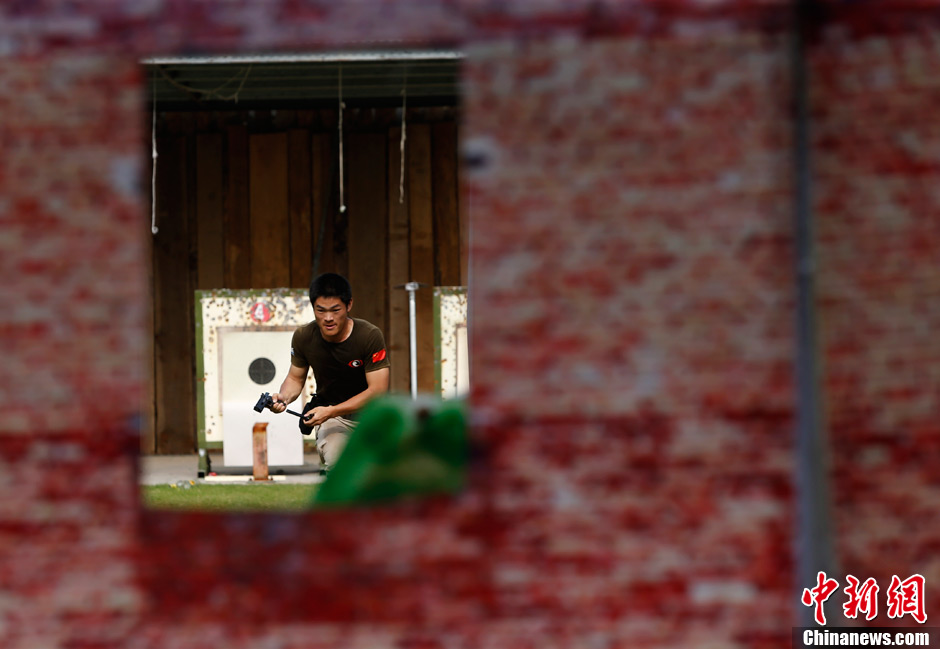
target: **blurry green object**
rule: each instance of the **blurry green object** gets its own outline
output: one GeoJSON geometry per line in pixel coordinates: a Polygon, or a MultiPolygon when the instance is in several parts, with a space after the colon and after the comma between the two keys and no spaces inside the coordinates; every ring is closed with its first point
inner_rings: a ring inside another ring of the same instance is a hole
{"type": "Polygon", "coordinates": [[[387,396],[372,401],[362,412],[358,423],[337,463],[313,498],[313,505],[346,505],[385,502],[410,496],[450,493],[460,490],[464,484],[467,459],[467,418],[463,401],[420,398],[414,401],[404,396],[387,396]]]}

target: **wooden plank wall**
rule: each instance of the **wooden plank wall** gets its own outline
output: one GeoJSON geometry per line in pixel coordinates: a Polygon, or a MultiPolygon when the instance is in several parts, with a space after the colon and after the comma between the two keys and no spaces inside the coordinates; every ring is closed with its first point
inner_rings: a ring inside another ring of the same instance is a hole
{"type": "Polygon", "coordinates": [[[285,133],[266,133],[249,135],[249,209],[251,276],[252,287],[281,287],[290,285],[291,249],[289,236],[287,138],[285,133]]]}
{"type": "Polygon", "coordinates": [[[409,212],[410,192],[401,192],[401,176],[402,158],[400,151],[401,128],[391,128],[388,134],[387,144],[389,177],[387,202],[388,208],[388,285],[393,288],[389,295],[389,327],[385,333],[388,350],[391,358],[405,358],[407,362],[393,362],[390,371],[391,385],[400,390],[410,389],[409,312],[407,292],[397,288],[411,281],[410,260],[410,229],[409,212]]]}
{"type": "Polygon", "coordinates": [[[188,148],[185,136],[160,136],[156,142],[160,156],[157,171],[157,184],[163,191],[158,192],[156,203],[156,220],[158,231],[153,240],[154,286],[154,419],[154,452],[172,454],[191,452],[195,438],[194,431],[190,434],[195,416],[195,401],[193,397],[193,382],[194,366],[192,362],[194,315],[192,307],[195,273],[190,264],[190,217],[187,195],[195,175],[188,166],[188,148]]]}
{"type": "Polygon", "coordinates": [[[458,120],[454,108],[414,108],[408,110],[404,196],[399,191],[401,176],[401,114],[389,109],[355,109],[344,112],[344,194],[346,210],[340,212],[337,111],[244,111],[159,114],[156,214],[159,233],[153,237],[154,341],[152,434],[142,438],[143,453],[189,453],[195,451],[195,353],[193,289],[307,287],[314,272],[338,272],[350,278],[354,293],[353,315],[371,321],[383,329],[392,362],[392,390],[408,393],[410,383],[408,302],[405,290],[392,288],[413,280],[429,285],[418,292],[418,374],[420,391],[434,390],[432,285],[465,285],[467,262],[466,219],[461,217],[458,175],[458,120]]]}
{"type": "MultiPolygon", "coordinates": [[[[427,124],[416,124],[407,129],[407,162],[408,166],[407,189],[411,199],[409,203],[410,237],[410,274],[412,280],[428,286],[434,286],[436,273],[434,252],[432,177],[430,130],[427,124]]],[[[431,391],[433,385],[434,370],[433,361],[433,293],[426,288],[416,292],[417,325],[416,330],[418,391],[431,391]]]]}

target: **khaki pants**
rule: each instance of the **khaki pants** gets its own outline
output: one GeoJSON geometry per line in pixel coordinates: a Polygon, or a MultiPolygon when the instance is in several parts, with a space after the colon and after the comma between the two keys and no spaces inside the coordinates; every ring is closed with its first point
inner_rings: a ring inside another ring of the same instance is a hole
{"type": "Polygon", "coordinates": [[[330,471],[334,466],[346,444],[350,434],[356,425],[355,421],[341,417],[333,417],[316,428],[316,445],[322,468],[330,471]]]}

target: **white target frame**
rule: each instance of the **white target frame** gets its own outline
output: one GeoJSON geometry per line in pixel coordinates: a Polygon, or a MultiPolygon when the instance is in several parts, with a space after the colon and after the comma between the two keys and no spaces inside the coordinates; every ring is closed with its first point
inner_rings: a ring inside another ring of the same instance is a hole
{"type": "MultiPolygon", "coordinates": [[[[209,449],[221,449],[228,454],[225,435],[223,387],[224,377],[222,341],[234,332],[291,332],[296,328],[314,319],[307,289],[231,290],[195,291],[195,300],[197,407],[197,435],[200,459],[200,472],[204,471],[206,454],[209,449]]],[[[275,350],[277,373],[270,384],[279,385],[286,373],[286,360],[289,364],[289,344],[282,350],[275,350]]],[[[300,402],[316,390],[311,372],[300,402]]],[[[252,420],[269,421],[266,413],[250,415],[252,420]]],[[[264,391],[277,391],[259,384],[255,398],[264,391]]],[[[296,419],[289,415],[278,415],[282,418],[288,417],[296,431],[296,419]]],[[[272,465],[277,464],[276,457],[269,457],[272,465]]],[[[251,423],[246,421],[245,425],[250,434],[251,423]]],[[[294,464],[292,460],[284,463],[294,464]]]]}

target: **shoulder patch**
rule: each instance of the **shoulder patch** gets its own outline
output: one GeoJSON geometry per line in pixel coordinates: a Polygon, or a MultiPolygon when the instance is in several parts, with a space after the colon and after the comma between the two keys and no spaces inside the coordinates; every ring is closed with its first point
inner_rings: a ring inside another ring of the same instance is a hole
{"type": "Polygon", "coordinates": [[[383,349],[374,353],[372,356],[372,363],[376,363],[381,361],[386,358],[386,351],[387,350],[383,349]]]}

